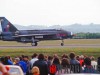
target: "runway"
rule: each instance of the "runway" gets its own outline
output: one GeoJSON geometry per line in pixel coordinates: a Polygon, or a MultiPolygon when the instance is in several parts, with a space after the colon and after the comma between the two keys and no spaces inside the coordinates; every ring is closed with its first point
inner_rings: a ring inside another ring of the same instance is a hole
{"type": "Polygon", "coordinates": [[[45,47],[45,45],[31,46],[27,45],[17,46],[14,45],[14,46],[9,45],[11,46],[8,45],[6,46],[0,46],[0,49],[5,48],[100,48],[100,44],[68,44],[63,46],[57,45],[46,45],[45,47]]]}

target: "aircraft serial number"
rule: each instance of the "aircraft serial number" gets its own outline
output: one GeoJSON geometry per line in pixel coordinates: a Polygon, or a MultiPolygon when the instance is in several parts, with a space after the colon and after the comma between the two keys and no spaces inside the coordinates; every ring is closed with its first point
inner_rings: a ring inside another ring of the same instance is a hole
{"type": "Polygon", "coordinates": [[[35,38],[43,38],[43,36],[35,36],[35,38]]]}

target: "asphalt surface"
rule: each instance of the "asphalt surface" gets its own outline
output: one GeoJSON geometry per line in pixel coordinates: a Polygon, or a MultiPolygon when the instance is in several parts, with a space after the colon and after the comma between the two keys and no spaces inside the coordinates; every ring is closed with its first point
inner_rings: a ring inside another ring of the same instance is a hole
{"type": "Polygon", "coordinates": [[[44,45],[40,46],[42,45],[34,46],[29,46],[25,45],[21,46],[0,46],[0,48],[100,48],[100,44],[70,44],[62,46],[58,45],[46,45],[46,46],[44,45]]]}

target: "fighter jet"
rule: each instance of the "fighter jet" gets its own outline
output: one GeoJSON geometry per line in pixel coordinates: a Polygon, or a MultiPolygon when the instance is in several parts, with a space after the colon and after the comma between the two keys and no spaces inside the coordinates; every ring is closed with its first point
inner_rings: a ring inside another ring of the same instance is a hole
{"type": "Polygon", "coordinates": [[[64,45],[64,41],[63,40],[68,38],[72,38],[73,36],[72,32],[66,31],[61,29],[57,30],[59,29],[49,29],[35,30],[19,30],[10,22],[4,17],[0,17],[0,21],[2,29],[2,31],[0,35],[1,36],[1,40],[6,41],[15,41],[25,43],[31,43],[32,46],[37,46],[39,41],[50,40],[62,40],[61,45],[62,47],[64,45]]]}

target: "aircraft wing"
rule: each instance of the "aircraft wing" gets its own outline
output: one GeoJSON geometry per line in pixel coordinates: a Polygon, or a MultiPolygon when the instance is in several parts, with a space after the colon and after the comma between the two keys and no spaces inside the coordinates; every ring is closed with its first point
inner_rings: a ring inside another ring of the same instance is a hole
{"type": "Polygon", "coordinates": [[[30,34],[26,35],[16,35],[11,37],[23,37],[34,36],[38,36],[49,35],[55,35],[53,34],[30,34]]]}

